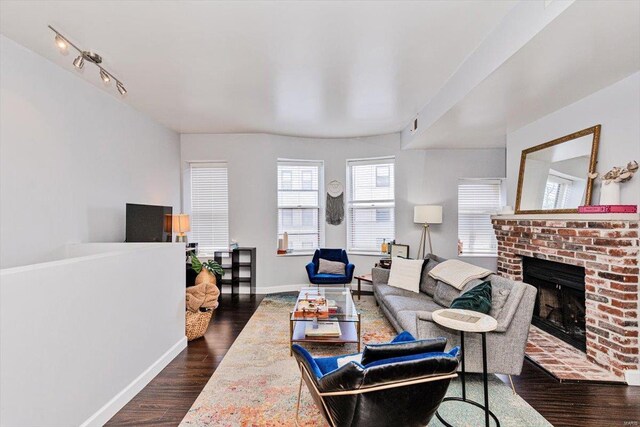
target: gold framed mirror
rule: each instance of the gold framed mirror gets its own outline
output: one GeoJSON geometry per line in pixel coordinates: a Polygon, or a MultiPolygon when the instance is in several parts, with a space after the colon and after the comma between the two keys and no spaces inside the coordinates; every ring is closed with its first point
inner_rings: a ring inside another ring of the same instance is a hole
{"type": "Polygon", "coordinates": [[[515,214],[524,214],[571,213],[578,212],[578,206],[591,204],[594,177],[596,167],[601,125],[599,124],[527,149],[522,151],[517,191],[515,214]]]}

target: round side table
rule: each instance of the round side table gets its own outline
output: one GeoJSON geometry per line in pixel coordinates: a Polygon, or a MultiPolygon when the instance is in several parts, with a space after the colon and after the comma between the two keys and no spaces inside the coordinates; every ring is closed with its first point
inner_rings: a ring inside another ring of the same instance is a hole
{"type": "MultiPolygon", "coordinates": [[[[432,312],[433,321],[442,326],[460,332],[461,362],[462,365],[460,374],[462,389],[462,397],[445,397],[442,401],[457,401],[467,403],[485,410],[485,426],[490,427],[490,417],[494,419],[496,426],[500,426],[499,420],[489,408],[487,367],[486,350],[486,332],[490,332],[496,329],[497,325],[497,321],[493,318],[485,314],[469,310],[455,309],[443,309],[432,312]],[[465,365],[464,333],[481,333],[482,347],[483,381],[484,391],[484,404],[479,403],[466,398],[465,365]]],[[[437,411],[436,416],[446,427],[454,427],[442,418],[437,411]]]]}

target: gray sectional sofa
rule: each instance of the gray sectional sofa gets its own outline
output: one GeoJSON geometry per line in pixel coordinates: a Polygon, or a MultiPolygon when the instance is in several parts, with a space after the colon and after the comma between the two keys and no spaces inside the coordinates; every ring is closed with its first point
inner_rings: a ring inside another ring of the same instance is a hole
{"type": "MultiPolygon", "coordinates": [[[[489,372],[511,375],[519,375],[522,368],[527,339],[537,292],[533,286],[520,282],[513,281],[493,274],[486,279],[470,281],[462,291],[430,277],[427,272],[444,259],[433,255],[427,255],[428,262],[424,267],[419,294],[387,285],[390,270],[376,268],[372,269],[374,297],[387,318],[398,332],[406,330],[418,338],[447,337],[448,349],[461,343],[459,332],[445,328],[432,321],[431,313],[439,309],[447,308],[458,295],[487,280],[492,282],[492,308],[489,314],[497,320],[498,326],[496,330],[487,334],[487,363],[489,372]]],[[[465,338],[466,372],[482,372],[481,343],[480,334],[466,333],[465,338]]]]}

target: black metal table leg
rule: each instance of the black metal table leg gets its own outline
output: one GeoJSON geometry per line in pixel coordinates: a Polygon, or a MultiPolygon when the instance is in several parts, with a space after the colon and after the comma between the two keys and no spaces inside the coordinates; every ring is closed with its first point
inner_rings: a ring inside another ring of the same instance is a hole
{"type": "Polygon", "coordinates": [[[462,398],[465,402],[466,400],[466,380],[465,376],[466,372],[465,365],[464,340],[464,331],[460,331],[460,336],[461,342],[460,340],[461,348],[461,361],[462,367],[460,375],[461,376],[462,398]]]}
{"type": "MultiPolygon", "coordinates": [[[[482,348],[483,377],[484,405],[466,398],[466,372],[465,359],[464,336],[464,331],[460,331],[461,369],[460,376],[461,382],[462,398],[456,397],[445,397],[441,402],[452,401],[457,401],[470,404],[484,410],[485,418],[485,427],[490,427],[490,418],[492,418],[495,422],[496,427],[500,427],[499,419],[489,410],[488,385],[487,360],[486,355],[486,333],[481,332],[482,348]]],[[[443,419],[437,410],[436,412],[436,416],[439,421],[447,427],[454,427],[443,419]]]]}
{"type": "Polygon", "coordinates": [[[482,348],[483,370],[484,399],[485,419],[485,426],[489,427],[490,423],[489,418],[490,412],[489,408],[488,389],[487,361],[486,354],[486,333],[482,332],[481,334],[482,340],[482,348]]]}

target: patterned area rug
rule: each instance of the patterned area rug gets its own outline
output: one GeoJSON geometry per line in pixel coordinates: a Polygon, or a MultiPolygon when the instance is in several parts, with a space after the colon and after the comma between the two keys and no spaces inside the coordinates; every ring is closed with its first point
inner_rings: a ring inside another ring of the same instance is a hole
{"type": "MultiPolygon", "coordinates": [[[[234,427],[257,426],[294,426],[296,398],[300,374],[293,357],[289,356],[288,321],[289,311],[293,308],[295,297],[288,295],[270,295],[265,298],[234,343],[183,420],[180,426],[225,426],[234,427]]],[[[510,388],[492,374],[490,380],[490,407],[499,419],[502,426],[534,427],[551,425],[522,399],[512,393],[510,388]]],[[[395,332],[370,296],[363,296],[362,300],[355,303],[362,314],[362,337],[364,343],[387,342],[395,336],[395,332]]],[[[473,426],[484,425],[483,412],[475,407],[457,402],[446,402],[441,405],[440,413],[450,423],[457,426],[473,426]]],[[[303,385],[300,416],[300,426],[327,426],[303,385]]],[[[357,352],[356,344],[334,345],[314,345],[308,344],[304,346],[315,355],[332,355],[357,352]]],[[[470,397],[482,402],[482,383],[477,375],[467,377],[467,391],[470,397]]],[[[447,395],[460,396],[459,380],[453,380],[447,395]]],[[[442,426],[435,416],[429,426],[442,426]]]]}

